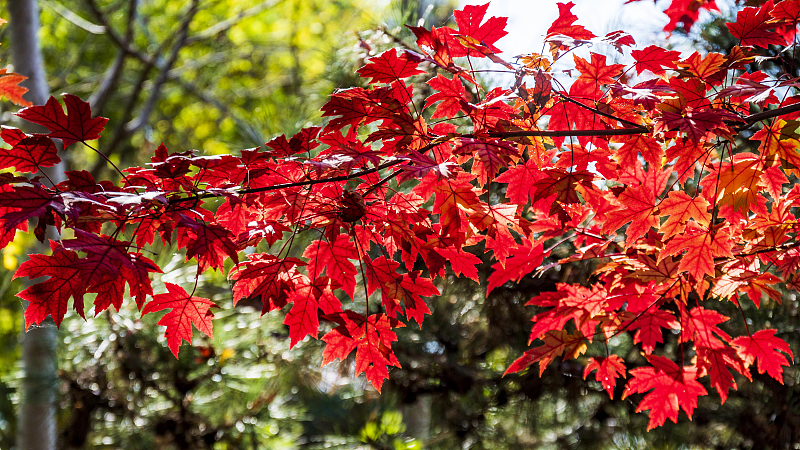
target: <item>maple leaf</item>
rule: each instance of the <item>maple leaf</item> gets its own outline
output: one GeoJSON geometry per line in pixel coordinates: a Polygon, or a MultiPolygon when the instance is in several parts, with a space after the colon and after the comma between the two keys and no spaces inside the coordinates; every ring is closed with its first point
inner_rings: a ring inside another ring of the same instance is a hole
{"type": "Polygon", "coordinates": [[[442,248],[433,249],[449,263],[454,274],[458,276],[462,274],[473,281],[479,282],[477,265],[483,263],[480,259],[472,253],[464,251],[465,250],[450,246],[442,248]]]}
{"type": "Polygon", "coordinates": [[[320,240],[313,241],[304,251],[303,256],[310,259],[307,266],[310,279],[314,279],[320,276],[324,269],[328,276],[335,280],[343,286],[343,290],[352,298],[355,291],[356,281],[355,276],[357,272],[355,266],[350,260],[359,258],[355,243],[351,241],[348,235],[340,234],[331,242],[320,240]]]}
{"type": "Polygon", "coordinates": [[[448,161],[440,163],[425,155],[415,152],[408,155],[399,156],[398,159],[404,160],[413,163],[413,166],[405,164],[398,166],[402,171],[398,177],[398,181],[402,182],[411,179],[419,179],[431,172],[436,176],[437,180],[446,179],[455,177],[458,164],[448,161]]]}
{"type": "Polygon", "coordinates": [[[659,255],[659,261],[667,256],[676,255],[686,251],[681,260],[679,267],[681,271],[686,270],[699,282],[706,275],[714,275],[715,270],[714,257],[733,257],[731,250],[732,245],[729,232],[725,229],[714,229],[715,232],[692,222],[688,222],[684,233],[674,236],[664,247],[659,255]]]}
{"type": "Polygon", "coordinates": [[[43,276],[50,276],[48,280],[32,285],[21,292],[16,296],[31,303],[25,310],[25,325],[27,330],[31,325],[42,323],[49,314],[59,327],[67,311],[70,296],[74,299],[76,306],[79,302],[82,308],[83,296],[85,292],[85,281],[80,277],[81,269],[75,265],[79,258],[74,251],[56,251],[51,255],[32,254],[15,272],[14,278],[24,276],[33,279],[43,276]]]}
{"type": "Polygon", "coordinates": [[[589,362],[584,370],[583,377],[585,380],[592,371],[597,370],[595,377],[596,381],[600,383],[606,391],[611,399],[613,399],[613,393],[616,383],[618,377],[626,378],[626,369],[623,359],[616,355],[611,355],[606,358],[599,357],[597,358],[593,357],[589,358],[589,362]]]}
{"type": "Polygon", "coordinates": [[[536,163],[533,159],[529,159],[523,164],[517,164],[507,170],[495,179],[494,181],[501,183],[508,183],[505,193],[508,198],[515,204],[523,206],[528,203],[532,195],[535,195],[536,189],[533,183],[541,179],[545,176],[540,172],[536,163]]]}
{"type": "Polygon", "coordinates": [[[28,89],[18,84],[27,79],[27,77],[14,73],[8,73],[6,69],[0,69],[0,94],[17,105],[27,107],[33,104],[22,97],[28,90],[28,89]]]}
{"type": "Polygon", "coordinates": [[[639,317],[628,324],[627,328],[631,330],[637,330],[633,339],[634,344],[638,343],[642,343],[642,350],[648,355],[652,354],[656,344],[663,343],[663,337],[662,328],[675,329],[679,329],[680,325],[671,312],[658,309],[651,311],[646,311],[639,317]]]}
{"type": "Polygon", "coordinates": [[[17,172],[28,172],[33,173],[38,172],[40,168],[51,167],[59,163],[61,160],[57,154],[57,150],[53,142],[50,138],[43,136],[30,136],[17,129],[3,126],[0,136],[4,141],[12,147],[10,150],[0,149],[0,169],[6,169],[14,166],[17,172]]]}
{"type": "Polygon", "coordinates": [[[396,49],[393,48],[375,57],[371,58],[366,65],[356,72],[364,78],[371,78],[370,83],[391,83],[415,75],[425,73],[417,68],[422,59],[409,52],[403,52],[398,56],[396,49]]]}
{"type": "Polygon", "coordinates": [[[581,73],[575,82],[578,83],[587,83],[595,85],[608,85],[616,83],[614,77],[620,75],[625,66],[622,64],[616,64],[606,65],[606,55],[600,55],[592,52],[590,55],[590,62],[574,54],[575,68],[581,73]]]}
{"type": "Polygon", "coordinates": [[[186,261],[194,257],[198,263],[198,270],[204,273],[209,267],[223,271],[223,262],[226,257],[230,257],[234,262],[238,262],[238,249],[235,244],[233,234],[221,225],[198,222],[183,216],[178,224],[177,242],[179,246],[186,248],[186,261]]]}
{"type": "Polygon", "coordinates": [[[559,16],[551,25],[547,31],[547,37],[558,35],[564,35],[576,39],[593,39],[595,35],[580,25],[573,24],[579,19],[571,11],[572,7],[576,5],[571,1],[567,3],[557,3],[559,11],[559,16]]]}
{"type": "Polygon", "coordinates": [[[439,215],[439,222],[442,227],[441,233],[443,238],[450,238],[457,239],[462,238],[462,230],[466,225],[465,210],[469,210],[475,205],[481,203],[474,187],[469,181],[475,177],[470,174],[461,172],[457,174],[456,178],[447,180],[443,183],[434,183],[435,177],[429,174],[413,190],[426,200],[431,194],[435,193],[433,212],[439,215]]]}
{"type": "Polygon", "coordinates": [[[637,158],[637,154],[641,154],[645,161],[653,165],[660,165],[661,159],[664,155],[664,151],[662,147],[656,140],[649,136],[641,134],[641,135],[630,136],[622,139],[623,144],[621,148],[617,150],[615,159],[623,166],[632,166],[637,158]]]}
{"type": "Polygon", "coordinates": [[[519,151],[513,146],[507,143],[500,141],[495,142],[472,139],[460,139],[459,144],[452,152],[456,155],[472,155],[474,159],[473,167],[473,171],[478,177],[478,181],[481,186],[485,185],[487,181],[494,178],[500,170],[519,157],[519,151]]]}
{"type": "Polygon", "coordinates": [[[623,207],[607,214],[608,219],[605,223],[603,228],[606,232],[615,230],[630,222],[626,232],[626,242],[630,244],[643,235],[652,227],[656,227],[658,223],[654,214],[656,207],[656,200],[653,191],[650,187],[643,185],[635,187],[628,187],[619,195],[618,200],[623,207]]]}
{"type": "Polygon", "coordinates": [[[601,42],[614,46],[619,53],[623,53],[623,46],[631,46],[635,45],[635,41],[632,36],[628,33],[621,30],[618,30],[607,33],[601,40],[601,42]]]}
{"type": "Polygon", "coordinates": [[[380,393],[384,379],[388,378],[388,366],[401,367],[391,350],[392,342],[397,341],[397,335],[391,329],[404,326],[403,324],[382,314],[369,315],[367,318],[351,310],[332,318],[344,323],[329,332],[321,339],[327,343],[323,355],[323,367],[337,358],[343,362],[352,351],[356,349],[355,368],[356,376],[365,371],[367,378],[380,393]]]}
{"type": "Polygon", "coordinates": [[[766,48],[771,44],[780,45],[787,45],[785,40],[778,32],[768,30],[776,28],[776,21],[772,21],[769,14],[773,7],[773,1],[769,0],[759,8],[753,7],[747,7],[737,13],[736,23],[725,23],[732,35],[741,40],[741,46],[755,46],[766,48]]]}
{"type": "Polygon", "coordinates": [[[725,62],[725,58],[722,54],[711,52],[704,56],[700,56],[699,52],[694,52],[690,57],[685,60],[678,62],[677,66],[689,73],[706,82],[714,83],[714,78],[718,76],[718,72],[722,69],[725,62]]]}
{"type": "Polygon", "coordinates": [[[60,196],[54,195],[44,189],[39,185],[28,186],[24,185],[19,185],[14,187],[12,191],[6,191],[0,190],[0,207],[7,208],[3,215],[4,222],[6,229],[11,229],[33,217],[46,217],[50,209],[60,212],[64,212],[65,208],[60,196]]]}
{"type": "Polygon", "coordinates": [[[770,15],[775,19],[777,19],[792,23],[797,23],[800,18],[800,5],[797,1],[793,1],[781,1],[770,11],[770,15]]]}
{"type": "Polygon", "coordinates": [[[513,281],[518,282],[525,276],[533,272],[541,263],[544,257],[549,255],[549,252],[544,252],[543,245],[540,241],[534,245],[530,240],[525,239],[522,245],[517,245],[509,251],[510,257],[503,263],[498,262],[494,265],[492,274],[488,277],[486,293],[487,295],[495,288],[502,285],[508,281],[513,281]]]}
{"type": "Polygon", "coordinates": [[[673,0],[669,7],[664,11],[670,19],[669,23],[664,27],[664,31],[670,33],[676,29],[678,24],[682,23],[687,33],[691,29],[692,25],[698,20],[701,9],[718,10],[714,0],[673,0]]]}
{"type": "Polygon", "coordinates": [[[655,367],[647,367],[634,369],[629,372],[631,378],[627,385],[623,396],[623,400],[633,393],[644,393],[650,391],[637,406],[636,412],[650,410],[650,417],[648,425],[648,431],[664,424],[667,418],[677,424],[679,408],[683,410],[691,420],[699,396],[707,395],[707,391],[696,379],[696,367],[681,367],[666,358],[651,355],[648,359],[655,367]]]}
{"type": "Polygon", "coordinates": [[[290,348],[294,346],[308,334],[317,339],[319,328],[319,309],[325,314],[333,314],[341,312],[341,303],[332,292],[340,286],[328,277],[319,277],[312,284],[303,279],[297,284],[288,297],[288,302],[293,303],[291,310],[287,314],[283,323],[289,327],[290,348]]]}
{"type": "Polygon", "coordinates": [[[720,396],[722,405],[726,400],[729,389],[738,389],[730,369],[732,369],[749,378],[749,373],[746,369],[743,361],[736,353],[734,349],[729,347],[711,348],[696,346],[697,357],[698,379],[706,374],[710,377],[710,383],[717,391],[720,396]]]}
{"type": "Polygon", "coordinates": [[[762,273],[757,262],[751,265],[744,264],[740,261],[733,261],[723,267],[723,276],[719,278],[711,293],[715,295],[724,298],[730,298],[740,291],[744,292],[757,307],[759,307],[763,294],[767,294],[769,298],[780,303],[783,295],[777,290],[769,286],[780,283],[781,279],[770,273],[762,273]]]}
{"type": "Polygon", "coordinates": [[[280,258],[267,254],[261,253],[248,255],[249,260],[238,265],[232,269],[228,275],[230,279],[235,281],[233,288],[233,297],[234,305],[243,298],[260,296],[263,305],[262,314],[282,307],[288,302],[288,293],[293,290],[298,273],[295,267],[307,265],[304,261],[294,258],[280,258]]]}
{"type": "Polygon", "coordinates": [[[168,292],[155,295],[153,299],[147,303],[142,311],[143,316],[150,313],[167,309],[172,309],[158,321],[158,325],[166,326],[165,336],[171,352],[178,358],[178,353],[182,340],[192,344],[192,325],[209,337],[213,337],[213,327],[212,320],[214,316],[209,308],[218,306],[208,299],[190,295],[181,286],[171,283],[165,283],[168,292]]]}
{"type": "Polygon", "coordinates": [[[539,200],[549,199],[554,195],[554,200],[551,205],[550,212],[551,215],[555,214],[560,203],[565,204],[579,203],[578,189],[585,189],[590,188],[594,175],[587,171],[583,170],[568,172],[562,169],[547,169],[542,172],[547,176],[536,181],[532,186],[537,190],[531,197],[532,202],[539,200]]]}
{"type": "Polygon", "coordinates": [[[757,361],[759,374],[766,373],[773,378],[783,384],[783,366],[788,366],[793,356],[792,352],[788,344],[783,340],[775,336],[776,330],[772,329],[759,330],[751,336],[743,336],[733,339],[732,344],[738,354],[742,359],[746,367],[748,367],[757,361]],[[780,351],[789,355],[789,360],[785,356],[780,353],[780,351]]]}
{"type": "Polygon", "coordinates": [[[730,336],[716,326],[727,321],[730,318],[715,311],[698,306],[692,309],[689,313],[687,321],[682,320],[682,330],[681,341],[684,342],[690,339],[694,340],[699,346],[711,349],[718,349],[726,347],[724,343],[730,341],[730,336]]]}
{"type": "MultiPolygon", "coordinates": [[[[477,43],[486,46],[493,53],[502,53],[493,44],[508,33],[504,29],[507,23],[507,18],[503,17],[491,17],[482,24],[483,19],[489,6],[489,2],[483,5],[467,5],[461,10],[456,10],[452,12],[458,28],[457,32],[462,35],[477,43]]],[[[483,55],[479,52],[473,51],[468,51],[464,54],[451,47],[451,56],[466,56],[467,53],[472,56],[483,55]]]]}
{"type": "Polygon", "coordinates": [[[314,149],[319,146],[319,142],[314,141],[321,129],[320,127],[307,127],[298,132],[288,141],[285,135],[278,136],[265,144],[268,147],[273,149],[268,155],[277,158],[283,158],[302,153],[309,153],[314,149]]]}
{"type": "Polygon", "coordinates": [[[670,191],[668,198],[663,200],[658,207],[662,216],[669,215],[668,219],[660,226],[659,231],[663,233],[665,239],[681,233],[684,231],[687,222],[691,219],[700,225],[708,227],[711,217],[711,213],[707,210],[710,206],[708,202],[702,197],[698,197],[692,198],[685,193],[678,191],[670,191]]]}
{"type": "Polygon", "coordinates": [[[504,376],[511,373],[515,373],[520,371],[534,363],[539,363],[539,375],[541,376],[546,368],[554,358],[563,355],[564,360],[575,358],[584,353],[587,347],[584,341],[585,338],[581,332],[577,331],[572,334],[564,330],[549,331],[540,339],[545,343],[541,346],[527,351],[510,365],[505,372],[504,376]]]}
{"type": "Polygon", "coordinates": [[[636,60],[635,64],[637,75],[641,74],[645,70],[649,70],[656,75],[665,75],[665,68],[673,69],[677,67],[676,64],[680,57],[680,51],[669,51],[655,45],[651,45],[641,50],[631,50],[631,56],[636,60]]]}
{"type": "Polygon", "coordinates": [[[663,111],[661,116],[656,123],[654,131],[659,133],[675,129],[686,132],[689,139],[693,142],[700,142],[710,133],[715,133],[719,134],[727,132],[728,127],[724,120],[738,121],[742,119],[738,116],[725,110],[711,108],[707,109],[695,109],[688,105],[685,110],[680,113],[668,111],[663,111]]]}
{"type": "Polygon", "coordinates": [[[716,202],[733,206],[734,210],[748,211],[750,205],[758,203],[757,195],[759,188],[762,171],[760,169],[760,159],[751,153],[740,153],[735,155],[732,162],[727,162],[715,164],[709,176],[702,179],[700,183],[703,188],[702,196],[712,204],[716,202]]]}
{"type": "Polygon", "coordinates": [[[448,79],[439,73],[438,75],[427,82],[430,87],[438,91],[426,99],[425,108],[439,101],[442,101],[436,108],[431,118],[449,118],[453,117],[463,110],[468,113],[468,104],[465,98],[465,89],[458,76],[453,76],[452,79],[448,79]]]}
{"type": "Polygon", "coordinates": [[[421,277],[418,272],[412,272],[405,274],[398,274],[397,270],[400,264],[383,256],[373,260],[366,260],[368,285],[368,295],[372,294],[377,288],[381,288],[382,301],[386,309],[387,316],[394,318],[401,311],[400,304],[404,308],[406,317],[417,321],[421,325],[426,314],[431,314],[428,306],[421,297],[426,297],[439,295],[439,291],[429,278],[421,277]]]}
{"type": "Polygon", "coordinates": [[[92,118],[89,103],[72,94],[64,94],[62,97],[67,110],[66,114],[60,103],[52,95],[44,105],[34,105],[19,111],[16,115],[25,120],[44,126],[50,130],[48,137],[62,139],[65,148],[76,142],[83,142],[98,139],[108,120],[107,118],[99,117],[92,118]]]}

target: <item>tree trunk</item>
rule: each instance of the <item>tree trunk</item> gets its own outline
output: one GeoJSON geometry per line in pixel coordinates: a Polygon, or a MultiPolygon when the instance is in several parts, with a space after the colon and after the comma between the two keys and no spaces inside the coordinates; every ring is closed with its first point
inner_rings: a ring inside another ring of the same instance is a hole
{"type": "MultiPolygon", "coordinates": [[[[56,446],[55,404],[57,391],[57,381],[55,352],[57,331],[53,324],[31,329],[22,335],[22,358],[24,374],[20,386],[20,399],[17,429],[17,449],[22,450],[54,450],[56,446]]],[[[7,4],[9,19],[12,60],[15,72],[29,78],[22,84],[29,89],[24,98],[39,106],[45,103],[49,94],[38,37],[39,25],[39,12],[37,0],[9,0],[7,4]]],[[[56,182],[63,178],[63,167],[57,166],[52,169],[48,175],[56,182]]],[[[41,131],[27,126],[26,131],[41,131]]]]}

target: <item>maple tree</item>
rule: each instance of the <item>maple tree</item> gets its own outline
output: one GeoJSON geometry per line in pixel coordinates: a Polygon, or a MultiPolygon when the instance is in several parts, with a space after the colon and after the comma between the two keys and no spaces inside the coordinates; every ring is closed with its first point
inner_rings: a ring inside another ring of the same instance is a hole
{"type": "MultiPolygon", "coordinates": [[[[161,318],[169,348],[177,356],[183,339],[191,343],[193,327],[211,336],[214,303],[170,282],[154,289],[150,276],[162,271],[146,254],[152,246],[175,244],[196,267],[195,288],[203,271],[227,271],[234,305],[244,299],[260,298],[263,314],[284,308],[292,346],[324,329],[323,364],[355,354],[354,365],[379,391],[392,366],[402,365],[391,349],[400,329],[413,320],[421,327],[430,311],[424,298],[440,294],[435,282],[450,270],[479,282],[477,249],[492,253],[492,273],[485,279],[487,292],[540,271],[580,261],[597,263],[588,285],[562,284],[529,300],[538,309],[530,335],[532,347],[507,368],[511,374],[537,363],[540,375],[555,358],[579,358],[594,344],[583,377],[593,375],[612,398],[621,378],[626,380],[622,397],[643,394],[636,411],[649,411],[649,429],[677,419],[681,408],[690,419],[706,383],[725,402],[738,374],[751,379],[751,366],[780,382],[794,354],[773,328],[749,329],[741,302],[782,301],[781,289],[795,290],[800,282],[796,215],[800,188],[789,181],[800,174],[797,79],[752,70],[760,48],[791,44],[800,14],[798,0],[744,8],[728,28],[740,44],[727,54],[689,55],[652,46],[636,51],[631,36],[619,30],[600,37],[578,24],[570,3],[558,3],[559,17],[546,32],[550,53],[524,55],[512,62],[500,57],[496,44],[505,34],[505,18],[485,17],[488,4],[454,12],[457,29],[412,27],[419,48],[392,49],[371,58],[358,72],[368,86],[337,90],[321,109],[328,122],[232,155],[205,156],[158,147],[147,166],[118,170],[121,182],[97,181],[87,171],[67,171],[67,180],[55,185],[37,172],[60,162],[53,139],[61,139],[65,147],[100,139],[107,119],[92,116],[88,103],[71,94],[55,100],[18,111],[19,118],[47,127],[49,134],[28,135],[14,128],[3,129],[2,169],[15,168],[0,175],[0,243],[6,245],[35,218],[34,234],[42,241],[49,226],[65,238],[50,242],[51,254],[36,255],[20,266],[14,277],[49,277],[18,293],[31,304],[25,311],[26,326],[42,323],[48,315],[59,325],[71,305],[83,317],[85,294],[94,294],[93,314],[124,303],[126,288],[143,315],[169,309],[161,318]],[[477,59],[515,75],[512,87],[485,87],[478,82],[477,59]],[[608,64],[606,55],[591,52],[587,60],[572,51],[587,44],[606,44],[618,52],[632,48],[629,64],[608,64]],[[733,337],[723,329],[730,318],[714,309],[721,300],[740,308],[747,333],[733,337]],[[645,357],[630,361],[613,352],[613,338],[629,333],[645,357]],[[669,352],[662,344],[665,329],[678,333],[679,349],[669,352]],[[758,145],[756,150],[739,149],[745,130],[758,145]],[[576,78],[559,69],[571,55],[576,78]],[[571,256],[555,259],[554,249],[570,248],[571,256]]],[[[22,99],[15,83],[0,84],[0,93],[17,103],[22,99]]]]}

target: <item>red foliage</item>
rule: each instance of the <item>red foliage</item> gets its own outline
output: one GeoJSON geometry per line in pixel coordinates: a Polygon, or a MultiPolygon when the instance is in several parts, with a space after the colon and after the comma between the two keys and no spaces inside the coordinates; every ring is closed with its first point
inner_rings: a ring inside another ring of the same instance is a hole
{"type": "MultiPolygon", "coordinates": [[[[559,356],[569,360],[590,352],[584,378],[597,369],[595,378],[612,397],[618,380],[628,377],[623,397],[644,394],[636,411],[650,410],[650,428],[678,418],[680,408],[691,418],[706,379],[724,402],[739,373],[749,379],[751,365],[779,381],[793,353],[773,329],[757,329],[735,337],[725,331],[730,318],[713,309],[723,300],[740,309],[745,296],[759,308],[764,298],[780,302],[779,284],[798,287],[800,188],[787,189],[790,175],[800,176],[796,116],[800,97],[791,95],[799,80],[743,71],[751,54],[737,46],[729,55],[682,55],[653,46],[633,51],[630,63],[608,65],[605,55],[574,56],[577,77],[570,83],[554,76],[563,56],[587,41],[605,43],[620,51],[634,41],[621,31],[599,38],[578,24],[570,3],[558,5],[560,16],[547,32],[552,56],[529,55],[514,64],[499,59],[496,44],[505,33],[505,18],[485,17],[488,6],[469,6],[455,14],[458,30],[413,28],[421,52],[393,49],[371,58],[358,72],[369,86],[336,91],[322,108],[328,124],[271,140],[264,147],[212,158],[158,148],[147,166],[126,169],[122,182],[96,181],[86,172],[68,172],[68,181],[52,187],[38,177],[0,175],[0,244],[6,244],[34,218],[36,236],[43,240],[48,226],[70,237],[51,242],[52,255],[32,255],[14,277],[45,278],[17,294],[32,304],[26,311],[26,325],[42,322],[49,315],[60,325],[71,302],[81,316],[85,294],[95,293],[94,312],[122,305],[126,286],[143,314],[170,309],[161,319],[171,351],[177,356],[182,341],[192,341],[192,325],[210,336],[213,303],[168,282],[151,289],[150,275],[162,270],[142,254],[147,246],[173,243],[200,272],[212,269],[228,272],[234,305],[245,299],[261,300],[263,313],[285,308],[291,346],[324,330],[324,364],[355,354],[355,368],[379,390],[391,366],[401,367],[392,350],[396,330],[414,319],[421,327],[430,311],[424,298],[437,295],[446,270],[486,283],[486,295],[548,268],[588,260],[599,262],[588,286],[563,284],[528,301],[538,309],[530,336],[531,348],[507,368],[511,374],[538,362],[540,373],[559,356]],[[516,74],[514,89],[476,87],[476,73],[459,66],[460,58],[484,58],[516,74]],[[614,354],[612,337],[629,332],[645,358],[614,354]],[[753,149],[737,149],[735,136],[755,128],[753,149]],[[476,267],[483,261],[472,253],[482,243],[491,272],[483,278],[476,267]],[[664,347],[664,329],[675,331],[679,354],[664,347]],[[223,197],[215,213],[203,208],[209,197],[223,197]],[[433,94],[417,102],[420,86],[433,94]],[[634,79],[639,74],[660,79],[634,79]],[[444,119],[431,127],[430,118],[444,119]]],[[[2,138],[11,148],[0,153],[0,168],[34,173],[59,161],[52,139],[62,139],[65,146],[99,138],[107,119],[92,117],[87,103],[65,94],[66,113],[57,99],[19,111],[19,117],[49,127],[50,134],[29,136],[16,129],[3,129],[2,138]]],[[[800,9],[787,1],[743,10],[729,28],[743,46],[782,45],[786,26],[795,26],[800,9]]],[[[713,1],[674,1],[671,18],[690,26],[699,8],[713,7],[713,1]]]]}

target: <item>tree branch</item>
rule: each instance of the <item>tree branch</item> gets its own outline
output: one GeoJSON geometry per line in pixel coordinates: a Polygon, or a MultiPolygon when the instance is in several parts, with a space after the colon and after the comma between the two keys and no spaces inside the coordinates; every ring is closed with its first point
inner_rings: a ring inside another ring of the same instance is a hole
{"type": "MultiPolygon", "coordinates": [[[[115,60],[106,72],[101,84],[88,100],[92,110],[97,115],[101,115],[108,99],[116,87],[123,69],[125,59],[129,53],[124,48],[120,48],[116,56],[115,60]]],[[[127,28],[124,42],[128,47],[132,41],[134,28],[133,23],[135,23],[138,6],[138,0],[130,0],[127,17],[127,28]]]]}
{"type": "MultiPolygon", "coordinates": [[[[377,172],[404,162],[405,161],[399,159],[378,166],[371,169],[367,169],[347,175],[333,177],[313,180],[280,184],[258,188],[252,188],[236,190],[235,194],[245,194],[267,192],[292,187],[309,186],[323,183],[339,181],[347,181],[365,175],[377,172]]],[[[204,193],[191,196],[169,200],[169,204],[175,204],[199,200],[200,199],[215,197],[220,195],[212,193],[204,193]]]]}
{"type": "Polygon", "coordinates": [[[105,28],[106,33],[117,45],[120,49],[142,61],[146,64],[153,65],[157,64],[154,58],[147,54],[143,53],[131,46],[130,42],[120,37],[110,24],[105,16],[96,3],[96,0],[85,0],[97,19],[105,28]]]}
{"type": "Polygon", "coordinates": [[[90,33],[99,35],[106,33],[106,27],[101,25],[97,25],[81,17],[58,2],[46,0],[42,3],[51,9],[68,21],[78,27],[90,33]]]}
{"type": "Polygon", "coordinates": [[[213,37],[231,28],[242,21],[272,7],[276,6],[285,0],[266,0],[259,4],[241,12],[202,31],[187,39],[187,45],[208,38],[213,37]]]}
{"type": "Polygon", "coordinates": [[[129,122],[125,125],[126,132],[130,134],[136,131],[145,124],[153,108],[163,86],[167,79],[170,70],[174,65],[181,49],[186,45],[190,23],[198,10],[199,0],[193,0],[188,12],[181,23],[175,44],[174,44],[168,59],[164,65],[159,67],[159,72],[151,90],[151,94],[144,105],[136,119],[129,122]]]}

